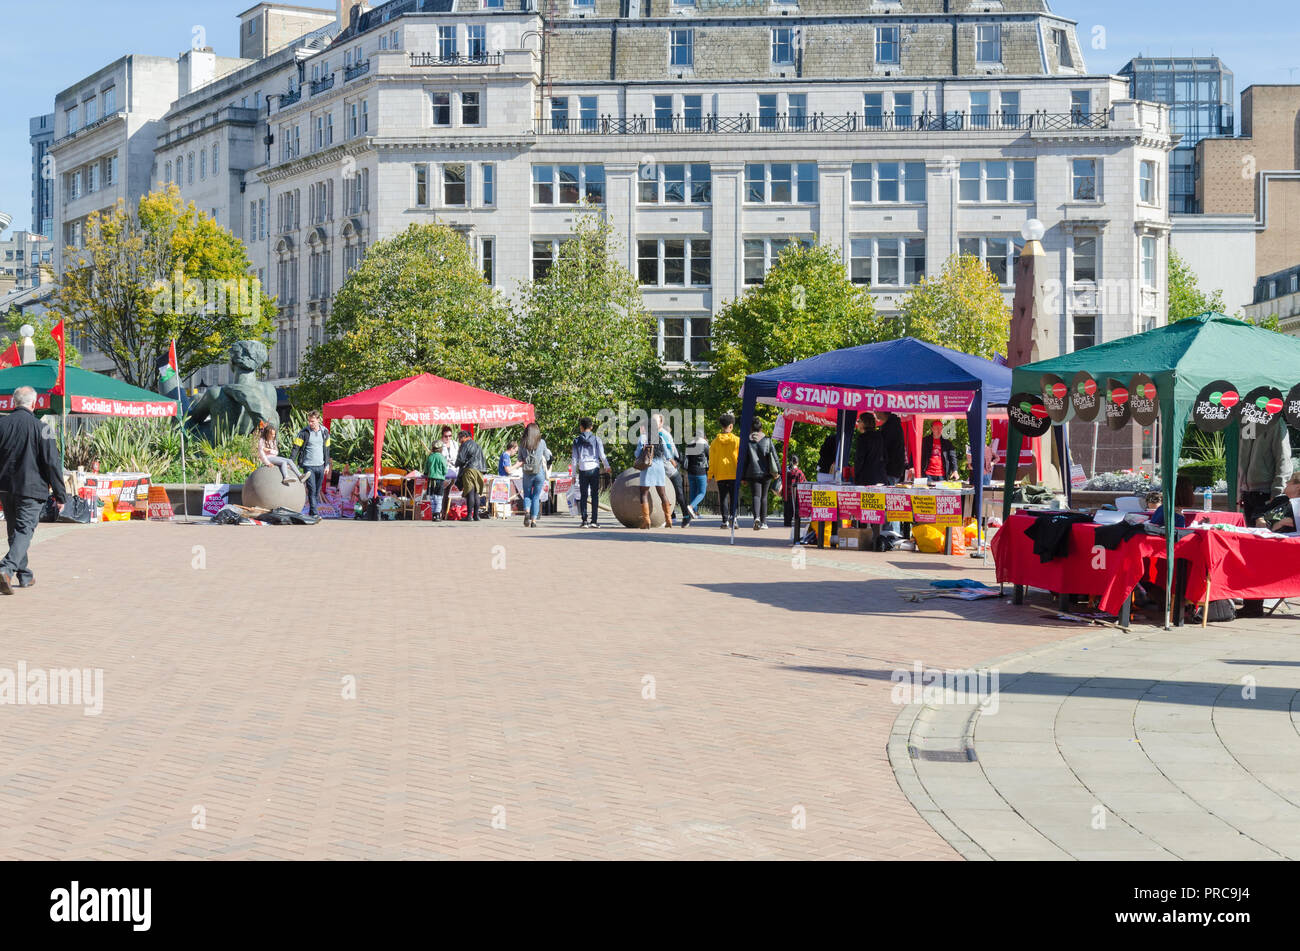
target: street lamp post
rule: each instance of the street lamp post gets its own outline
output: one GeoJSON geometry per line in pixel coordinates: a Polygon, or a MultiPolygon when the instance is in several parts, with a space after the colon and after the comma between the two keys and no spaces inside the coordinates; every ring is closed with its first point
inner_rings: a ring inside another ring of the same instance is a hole
{"type": "Polygon", "coordinates": [[[33,338],[35,333],[35,328],[28,324],[24,324],[20,329],[21,342],[20,347],[20,353],[21,361],[24,365],[36,361],[36,350],[33,338]]]}

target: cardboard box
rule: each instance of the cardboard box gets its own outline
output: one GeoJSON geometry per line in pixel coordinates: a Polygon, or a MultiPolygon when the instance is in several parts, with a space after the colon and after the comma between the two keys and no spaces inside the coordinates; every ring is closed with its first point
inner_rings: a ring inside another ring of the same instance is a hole
{"type": "Polygon", "coordinates": [[[841,528],[839,534],[839,547],[847,550],[864,551],[870,551],[874,549],[875,531],[872,527],[847,528],[841,528]]]}

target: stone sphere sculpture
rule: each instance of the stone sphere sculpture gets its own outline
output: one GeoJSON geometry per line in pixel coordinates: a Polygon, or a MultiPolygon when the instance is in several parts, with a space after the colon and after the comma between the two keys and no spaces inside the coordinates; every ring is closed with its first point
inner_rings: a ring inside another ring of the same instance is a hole
{"type": "Polygon", "coordinates": [[[307,495],[305,483],[292,480],[289,485],[284,485],[279,468],[275,466],[260,466],[244,482],[242,494],[242,505],[246,507],[271,509],[282,507],[300,513],[306,505],[307,495]]]}
{"type": "MultiPolygon", "coordinates": [[[[639,478],[641,473],[635,469],[628,469],[620,474],[612,484],[609,497],[610,507],[616,519],[626,528],[638,528],[641,515],[639,478]]],[[[657,489],[651,487],[650,492],[651,509],[650,519],[652,528],[661,528],[664,524],[664,517],[657,489]]],[[[679,523],[674,486],[669,481],[665,487],[668,499],[674,508],[675,525],[679,523]]]]}

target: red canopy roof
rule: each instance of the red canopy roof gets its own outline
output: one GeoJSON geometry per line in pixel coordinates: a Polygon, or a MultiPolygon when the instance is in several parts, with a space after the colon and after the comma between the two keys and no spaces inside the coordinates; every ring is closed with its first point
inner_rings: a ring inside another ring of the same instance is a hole
{"type": "Polygon", "coordinates": [[[530,423],[535,417],[533,405],[429,374],[414,377],[389,383],[325,404],[323,414],[325,420],[350,418],[383,421],[393,420],[406,425],[469,425],[482,428],[499,428],[530,423]]]}

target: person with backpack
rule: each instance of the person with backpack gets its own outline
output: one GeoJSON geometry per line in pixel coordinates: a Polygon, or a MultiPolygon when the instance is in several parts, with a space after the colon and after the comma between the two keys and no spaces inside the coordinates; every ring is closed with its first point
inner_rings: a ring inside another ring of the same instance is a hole
{"type": "Polygon", "coordinates": [[[578,481],[580,493],[579,507],[582,520],[581,528],[598,528],[600,477],[601,471],[611,474],[611,467],[606,455],[602,440],[593,430],[593,420],[589,417],[582,417],[579,421],[580,432],[573,440],[571,453],[572,467],[578,481]],[[588,499],[590,499],[590,522],[588,518],[588,499]]]}
{"type": "Polygon", "coordinates": [[[754,524],[752,528],[756,531],[768,528],[766,523],[768,504],[768,492],[771,482],[781,472],[781,463],[773,442],[764,432],[762,422],[756,418],[753,423],[747,450],[747,456],[744,474],[751,488],[754,524]]]}
{"type": "Polygon", "coordinates": [[[685,464],[688,487],[688,497],[683,506],[684,519],[683,528],[699,516],[699,507],[707,494],[709,459],[709,444],[701,432],[686,450],[685,464]]]}
{"type": "Polygon", "coordinates": [[[732,413],[723,413],[719,419],[720,431],[710,445],[707,478],[715,480],[718,489],[722,529],[730,527],[735,518],[735,499],[737,468],[739,458],[740,440],[734,432],[735,418],[732,413]]]}
{"type": "Polygon", "coordinates": [[[308,415],[307,426],[300,431],[293,441],[293,462],[303,470],[308,488],[308,514],[315,516],[324,486],[330,480],[331,458],[331,433],[324,427],[321,412],[313,409],[308,415]]]}
{"type": "Polygon", "coordinates": [[[549,467],[553,457],[541,434],[540,427],[535,422],[528,424],[519,448],[519,457],[523,475],[524,521],[525,527],[536,527],[540,509],[542,492],[549,478],[549,467]]]}

